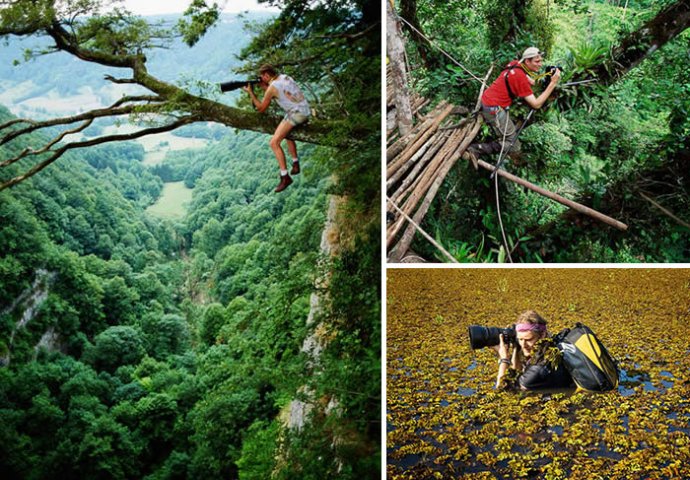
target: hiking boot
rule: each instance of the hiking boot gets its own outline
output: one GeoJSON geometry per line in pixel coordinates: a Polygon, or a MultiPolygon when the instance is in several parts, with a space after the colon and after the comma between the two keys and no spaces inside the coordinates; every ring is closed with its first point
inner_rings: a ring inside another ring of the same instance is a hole
{"type": "Polygon", "coordinates": [[[282,191],[286,189],[287,187],[293,183],[293,181],[289,175],[282,176],[281,174],[280,181],[280,182],[274,191],[275,192],[277,193],[282,191]]]}
{"type": "Polygon", "coordinates": [[[291,175],[296,175],[300,173],[300,166],[299,161],[292,163],[292,168],[290,172],[291,175]]]}

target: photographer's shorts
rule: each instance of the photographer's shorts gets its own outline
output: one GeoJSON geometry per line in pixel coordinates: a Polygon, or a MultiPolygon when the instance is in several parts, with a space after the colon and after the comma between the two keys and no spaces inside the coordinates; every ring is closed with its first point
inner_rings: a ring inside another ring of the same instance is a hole
{"type": "Polygon", "coordinates": [[[288,112],[282,120],[289,122],[293,127],[303,124],[307,122],[310,116],[295,112],[288,112]]]}

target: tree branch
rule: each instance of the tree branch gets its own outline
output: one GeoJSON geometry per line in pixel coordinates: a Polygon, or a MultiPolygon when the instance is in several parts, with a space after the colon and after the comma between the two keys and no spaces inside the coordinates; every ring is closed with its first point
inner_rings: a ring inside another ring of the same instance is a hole
{"type": "MultiPolygon", "coordinates": [[[[1,162],[0,167],[8,166],[28,157],[41,154],[51,154],[48,158],[24,173],[0,185],[1,190],[28,178],[59,158],[67,150],[87,147],[95,144],[121,140],[128,140],[163,131],[168,131],[193,121],[207,121],[221,123],[233,128],[272,134],[281,119],[229,106],[219,102],[191,94],[181,88],[150,75],[146,67],[146,57],[140,49],[151,47],[150,43],[143,44],[139,35],[130,38],[129,34],[148,25],[118,13],[100,17],[90,9],[84,13],[79,5],[69,12],[59,12],[41,3],[27,1],[14,3],[8,10],[0,11],[0,35],[22,35],[46,33],[54,43],[50,50],[66,52],[84,61],[116,68],[127,68],[131,70],[131,78],[106,75],[105,80],[117,84],[137,84],[149,90],[154,95],[126,96],[109,106],[76,115],[41,121],[26,119],[14,119],[0,125],[0,145],[48,127],[82,122],[79,126],[57,135],[37,149],[26,148],[14,158],[1,162]],[[185,122],[176,121],[164,127],[144,129],[130,135],[116,135],[57,146],[70,133],[76,133],[88,127],[94,119],[140,113],[167,114],[179,112],[185,122]],[[77,17],[92,15],[83,22],[77,17]]],[[[345,120],[328,120],[312,119],[308,124],[295,129],[290,134],[289,139],[336,147],[352,147],[372,133],[367,128],[349,125],[345,120]],[[349,137],[339,136],[331,133],[348,128],[349,137]]],[[[336,35],[323,49],[363,39],[374,30],[376,25],[371,25],[357,33],[336,35]]],[[[145,42],[157,37],[161,32],[147,30],[145,42]]],[[[317,53],[310,61],[318,61],[323,52],[310,50],[317,53]]]]}
{"type": "Polygon", "coordinates": [[[667,216],[686,228],[690,229],[690,224],[686,222],[679,218],[670,211],[662,206],[657,202],[651,198],[640,191],[639,195],[646,200],[663,213],[667,216]]]}
{"type": "Polygon", "coordinates": [[[92,124],[93,119],[88,119],[79,126],[73,129],[62,132],[49,142],[43,147],[37,150],[26,148],[18,155],[11,159],[6,160],[0,163],[0,168],[10,165],[30,155],[38,155],[46,152],[56,144],[60,142],[66,135],[77,133],[83,130],[92,124]]]}
{"type": "Polygon", "coordinates": [[[185,125],[199,121],[197,117],[192,115],[179,118],[178,120],[169,124],[157,127],[153,127],[126,134],[119,134],[106,136],[88,140],[68,143],[64,145],[54,152],[45,160],[23,173],[1,184],[0,185],[0,191],[1,191],[23,181],[39,172],[59,158],[68,150],[82,148],[112,142],[131,140],[148,135],[171,131],[185,125]]]}
{"type": "Polygon", "coordinates": [[[73,35],[66,31],[58,21],[54,21],[53,24],[45,30],[54,40],[58,49],[65,51],[85,61],[96,63],[107,66],[136,69],[137,64],[143,65],[146,60],[144,55],[133,55],[119,54],[121,55],[108,54],[80,47],[77,38],[73,35]]]}
{"type": "Polygon", "coordinates": [[[380,25],[380,22],[376,22],[378,23],[373,24],[364,30],[359,32],[351,33],[344,33],[340,34],[328,35],[315,36],[314,38],[334,39],[339,39],[341,38],[349,40],[355,40],[362,37],[366,37],[372,30],[380,25]]]}
{"type": "Polygon", "coordinates": [[[637,65],[648,56],[679,35],[690,26],[690,0],[681,0],[675,2],[661,11],[652,19],[623,39],[613,51],[610,59],[599,65],[593,72],[602,84],[611,84],[637,65]]]}
{"type": "Polygon", "coordinates": [[[150,113],[154,113],[160,109],[160,105],[147,109],[148,105],[130,105],[119,107],[125,103],[134,102],[163,102],[162,98],[155,96],[126,96],[119,99],[110,106],[102,109],[97,109],[77,115],[58,118],[39,122],[27,119],[15,119],[0,125],[0,131],[12,125],[19,123],[28,123],[29,126],[16,130],[0,138],[0,146],[16,138],[43,128],[60,125],[66,125],[90,119],[92,120],[97,118],[126,115],[138,112],[148,111],[150,113]]]}
{"type": "Polygon", "coordinates": [[[116,78],[110,75],[106,75],[105,74],[104,79],[117,84],[134,84],[137,82],[132,78],[128,78],[122,79],[116,78]]]}

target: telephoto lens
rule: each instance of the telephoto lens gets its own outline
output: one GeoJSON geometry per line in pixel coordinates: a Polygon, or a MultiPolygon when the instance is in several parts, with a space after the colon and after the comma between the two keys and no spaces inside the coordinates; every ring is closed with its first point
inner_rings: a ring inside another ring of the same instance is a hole
{"type": "Polygon", "coordinates": [[[472,349],[476,349],[498,345],[500,344],[500,335],[503,334],[505,343],[515,343],[516,339],[516,335],[514,326],[508,328],[488,327],[476,325],[470,325],[468,328],[470,343],[472,349]]]}

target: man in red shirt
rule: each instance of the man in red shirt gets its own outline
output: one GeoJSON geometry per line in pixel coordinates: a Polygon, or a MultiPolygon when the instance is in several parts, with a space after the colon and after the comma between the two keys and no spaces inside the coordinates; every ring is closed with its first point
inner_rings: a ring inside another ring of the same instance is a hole
{"type": "Polygon", "coordinates": [[[561,71],[556,69],[548,86],[537,98],[531,89],[535,82],[531,75],[541,70],[544,53],[539,51],[536,47],[530,47],[525,50],[520,60],[510,62],[497,78],[483,94],[481,100],[482,115],[498,137],[498,141],[480,144],[474,144],[469,147],[469,152],[475,155],[498,153],[503,149],[503,154],[520,152],[520,142],[516,138],[517,130],[507,111],[515,99],[522,98],[532,109],[539,109],[551,94],[555,88],[560,78],[561,71]]]}

